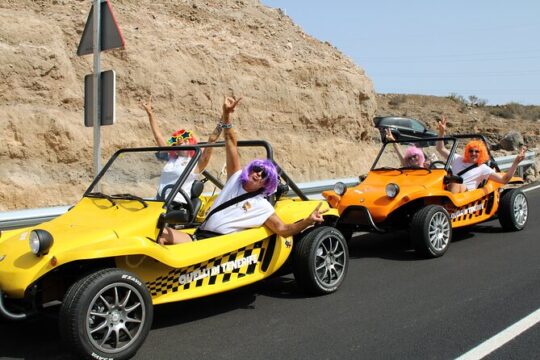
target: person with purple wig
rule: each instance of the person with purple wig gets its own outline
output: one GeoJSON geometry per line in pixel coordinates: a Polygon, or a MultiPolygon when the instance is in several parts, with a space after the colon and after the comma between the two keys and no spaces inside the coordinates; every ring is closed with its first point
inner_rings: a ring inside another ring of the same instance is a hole
{"type": "Polygon", "coordinates": [[[278,217],[272,205],[266,198],[275,192],[278,184],[278,173],[276,165],[269,159],[255,159],[242,169],[238,153],[237,140],[229,114],[223,118],[226,154],[227,181],[211,207],[209,212],[226,202],[249,192],[251,196],[224,208],[207,219],[193,235],[171,229],[163,234],[165,244],[174,244],[204,239],[205,238],[227,234],[264,225],[277,235],[285,237],[295,235],[310,226],[323,221],[322,215],[325,211],[320,210],[321,202],[317,205],[309,217],[292,224],[286,224],[278,217]]]}

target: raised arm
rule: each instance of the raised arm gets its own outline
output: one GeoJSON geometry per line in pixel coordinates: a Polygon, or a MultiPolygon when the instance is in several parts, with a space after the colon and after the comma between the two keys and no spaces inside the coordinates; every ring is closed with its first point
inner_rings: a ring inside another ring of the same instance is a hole
{"type": "MultiPolygon", "coordinates": [[[[393,147],[399,159],[401,164],[403,165],[405,164],[405,160],[402,155],[397,144],[396,143],[392,143],[393,147]]],[[[392,133],[391,129],[389,128],[385,128],[385,141],[394,141],[396,140],[392,133]]]]}
{"type": "Polygon", "coordinates": [[[153,115],[152,106],[152,97],[150,94],[150,96],[147,103],[141,103],[141,105],[146,112],[148,116],[149,124],[150,122],[151,129],[157,145],[163,147],[167,146],[167,144],[164,138],[163,137],[158,125],[153,115]]]}
{"type": "MultiPolygon", "coordinates": [[[[439,137],[444,137],[446,132],[446,128],[447,120],[446,116],[442,116],[441,120],[439,121],[438,122],[438,127],[439,137]]],[[[438,142],[437,140],[436,148],[439,153],[447,159],[450,153],[449,150],[445,148],[443,140],[439,140],[438,142]]]]}
{"type": "Polygon", "coordinates": [[[227,179],[239,170],[241,169],[240,161],[238,151],[237,143],[237,139],[231,120],[231,114],[234,110],[241,98],[237,100],[233,97],[226,97],[224,101],[223,107],[222,126],[224,130],[224,133],[226,148],[227,179]]]}
{"type": "MultiPolygon", "coordinates": [[[[206,168],[210,160],[213,150],[212,146],[204,149],[200,159],[199,160],[197,166],[197,172],[200,173],[206,168]]],[[[210,135],[207,142],[210,143],[214,143],[218,140],[222,130],[221,122],[219,123],[218,123],[216,127],[210,135]]]]}
{"type": "Polygon", "coordinates": [[[492,173],[488,178],[499,183],[506,184],[507,184],[514,175],[517,168],[520,162],[525,158],[525,154],[527,150],[527,146],[523,146],[520,150],[520,151],[514,160],[510,168],[507,172],[502,175],[499,173],[492,173]]]}
{"type": "MultiPolygon", "coordinates": [[[[236,100],[233,98],[225,98],[222,108],[222,115],[220,121],[209,137],[208,140],[209,143],[213,143],[217,141],[223,129],[229,125],[225,125],[225,118],[229,122],[226,124],[230,124],[230,115],[234,110],[237,105],[241,99],[236,100]]],[[[209,163],[213,150],[214,149],[210,147],[205,149],[198,163],[197,168],[199,173],[203,171],[209,163]]],[[[236,139],[235,142],[236,145],[236,139]]]]}

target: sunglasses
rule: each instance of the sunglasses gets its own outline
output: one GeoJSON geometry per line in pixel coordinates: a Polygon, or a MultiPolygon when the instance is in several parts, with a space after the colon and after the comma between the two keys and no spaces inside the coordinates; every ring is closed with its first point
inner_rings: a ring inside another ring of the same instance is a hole
{"type": "Polygon", "coordinates": [[[408,157],[407,156],[407,160],[419,159],[417,158],[420,157],[416,154],[413,154],[415,155],[412,155],[408,157]]]}
{"type": "Polygon", "coordinates": [[[468,151],[470,154],[477,153],[477,154],[481,152],[480,151],[475,149],[469,149],[469,151],[468,151]]]}
{"type": "Polygon", "coordinates": [[[261,166],[257,165],[253,165],[251,168],[251,171],[255,173],[259,173],[260,175],[263,180],[266,179],[267,175],[268,175],[265,169],[261,166]]]}
{"type": "Polygon", "coordinates": [[[193,134],[189,131],[184,131],[184,132],[172,136],[167,142],[170,146],[172,146],[184,143],[193,137],[193,134]]]}

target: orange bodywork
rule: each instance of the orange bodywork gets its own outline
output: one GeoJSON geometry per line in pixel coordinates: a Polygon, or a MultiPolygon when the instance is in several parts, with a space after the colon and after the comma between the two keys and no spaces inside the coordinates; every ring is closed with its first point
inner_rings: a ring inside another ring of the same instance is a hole
{"type": "MultiPolygon", "coordinates": [[[[502,185],[489,180],[482,188],[457,194],[453,194],[444,189],[444,178],[447,173],[444,169],[434,169],[430,172],[426,169],[408,169],[402,170],[392,169],[371,171],[363,182],[354,187],[347,189],[346,193],[340,196],[333,191],[324,191],[323,195],[332,207],[338,209],[340,216],[348,209],[352,207],[358,208],[365,207],[375,224],[380,224],[385,222],[391,214],[406,205],[415,202],[415,208],[431,204],[441,205],[448,211],[453,228],[470,225],[484,221],[492,217],[498,211],[499,197],[499,190],[502,185]],[[395,198],[389,198],[386,193],[386,187],[390,182],[398,185],[400,190],[395,198]]],[[[513,178],[512,182],[520,182],[520,178],[513,178]]],[[[354,224],[354,217],[352,221],[348,219],[348,224],[354,224]]]]}

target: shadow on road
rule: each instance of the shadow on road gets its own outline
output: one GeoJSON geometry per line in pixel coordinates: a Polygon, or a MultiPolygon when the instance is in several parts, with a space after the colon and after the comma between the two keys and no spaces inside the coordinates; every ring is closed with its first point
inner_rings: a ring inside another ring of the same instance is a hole
{"type": "Polygon", "coordinates": [[[0,358],[4,359],[8,358],[25,359],[31,360],[36,359],[64,360],[69,359],[75,359],[68,351],[66,346],[62,343],[59,332],[56,318],[49,316],[41,316],[22,322],[9,322],[3,319],[0,320],[0,358]]]}
{"type": "Polygon", "coordinates": [[[378,258],[401,261],[410,261],[419,260],[420,258],[415,252],[409,239],[409,234],[403,231],[385,234],[371,233],[353,236],[349,243],[349,254],[351,259],[374,258],[378,258]]]}
{"type": "MultiPolygon", "coordinates": [[[[157,329],[188,324],[188,323],[239,309],[255,309],[254,303],[258,295],[274,297],[285,297],[287,293],[292,297],[303,295],[296,288],[294,280],[278,277],[225,293],[192,300],[154,306],[154,318],[152,329],[157,329]]],[[[0,318],[0,359],[37,359],[58,360],[77,359],[70,354],[66,344],[62,342],[58,326],[57,314],[53,313],[46,316],[41,316],[22,322],[13,322],[0,318]]]]}

